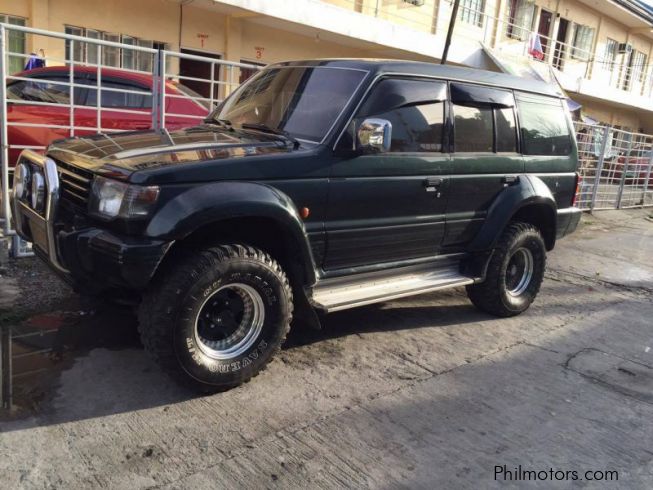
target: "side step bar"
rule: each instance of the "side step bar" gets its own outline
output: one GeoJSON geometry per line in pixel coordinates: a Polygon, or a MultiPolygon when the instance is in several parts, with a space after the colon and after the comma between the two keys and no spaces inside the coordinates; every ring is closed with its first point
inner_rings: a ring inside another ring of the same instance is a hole
{"type": "Polygon", "coordinates": [[[322,280],[313,289],[312,302],[315,307],[328,313],[355,307],[429,292],[442,289],[466,285],[474,283],[477,279],[462,275],[459,270],[459,261],[438,261],[390,270],[331,279],[322,280]]]}

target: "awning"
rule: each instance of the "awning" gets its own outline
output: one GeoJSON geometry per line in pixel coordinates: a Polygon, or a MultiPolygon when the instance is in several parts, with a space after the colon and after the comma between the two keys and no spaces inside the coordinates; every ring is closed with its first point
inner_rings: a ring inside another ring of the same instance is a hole
{"type": "Polygon", "coordinates": [[[582,106],[583,105],[575,101],[570,98],[567,98],[566,101],[568,107],[571,112],[573,112],[581,108],[582,106]]]}
{"type": "Polygon", "coordinates": [[[555,71],[550,65],[541,61],[531,60],[523,56],[512,56],[505,54],[496,52],[485,46],[484,50],[492,59],[497,66],[505,73],[521,77],[542,81],[548,84],[555,86],[557,92],[567,97],[567,104],[571,112],[575,111],[581,108],[581,104],[568,97],[557,78],[555,71]]]}
{"type": "Polygon", "coordinates": [[[599,121],[586,115],[581,115],[581,121],[589,125],[598,125],[599,123],[599,121]]]}

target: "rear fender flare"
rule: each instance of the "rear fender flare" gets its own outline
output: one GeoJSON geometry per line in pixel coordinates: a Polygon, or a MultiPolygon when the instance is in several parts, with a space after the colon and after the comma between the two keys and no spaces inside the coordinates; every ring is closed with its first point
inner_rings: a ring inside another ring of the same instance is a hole
{"type": "MultiPolygon", "coordinates": [[[[469,251],[474,252],[487,251],[493,249],[500,235],[515,214],[521,209],[530,205],[542,206],[549,210],[553,218],[553,227],[556,223],[555,216],[557,212],[557,207],[554,197],[549,188],[542,180],[535,176],[529,175],[520,175],[518,182],[505,188],[497,197],[488,210],[486,218],[481,228],[470,245],[469,251]]],[[[555,238],[555,228],[552,233],[555,238]]]]}

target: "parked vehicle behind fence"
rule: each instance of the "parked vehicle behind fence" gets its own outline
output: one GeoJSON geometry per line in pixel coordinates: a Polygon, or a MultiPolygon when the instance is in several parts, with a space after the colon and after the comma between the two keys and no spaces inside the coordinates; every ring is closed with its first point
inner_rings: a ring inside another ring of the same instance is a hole
{"type": "Polygon", "coordinates": [[[320,328],[320,314],[447,288],[465,286],[471,302],[485,312],[506,318],[524,312],[535,299],[544,276],[546,255],[562,237],[576,230],[581,211],[573,205],[578,185],[577,148],[572,123],[562,95],[546,84],[491,72],[414,62],[367,60],[309,60],[271,65],[242,85],[199,126],[174,132],[148,131],[67,140],[52,145],[45,156],[25,150],[16,169],[13,199],[16,232],[34,244],[34,252],[80,292],[102,294],[138,304],[141,336],[146,349],[166,371],[203,392],[235,387],[260,372],[282,345],[290,326],[320,328]]]}
{"type": "MultiPolygon", "coordinates": [[[[9,164],[14,167],[22,147],[45,147],[53,140],[72,136],[70,126],[75,126],[74,135],[87,136],[102,132],[149,129],[152,124],[152,106],[153,76],[148,74],[102,67],[100,74],[100,111],[98,111],[98,72],[96,67],[76,66],[73,71],[74,87],[70,87],[70,69],[66,65],[36,69],[15,74],[7,83],[9,164]]],[[[174,130],[199,124],[209,111],[209,105],[197,94],[182,84],[167,80],[166,85],[166,129],[174,130]]]]}

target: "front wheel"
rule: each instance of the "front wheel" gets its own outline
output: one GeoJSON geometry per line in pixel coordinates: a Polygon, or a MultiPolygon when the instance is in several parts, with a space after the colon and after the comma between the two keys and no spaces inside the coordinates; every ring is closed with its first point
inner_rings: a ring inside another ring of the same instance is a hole
{"type": "Polygon", "coordinates": [[[279,349],[287,334],[292,316],[292,292],[286,275],[276,261],[263,251],[246,245],[235,244],[207,248],[177,263],[169,265],[145,295],[139,311],[141,338],[146,349],[160,366],[174,377],[202,392],[220,391],[243,383],[261,371],[279,349]]]}
{"type": "Polygon", "coordinates": [[[544,275],[546,259],[546,248],[539,230],[530,224],[516,222],[510,224],[503,232],[489,262],[485,280],[481,283],[467,286],[468,297],[477,308],[497,316],[506,317],[518,315],[527,309],[534,300],[540,288],[544,275]]]}

